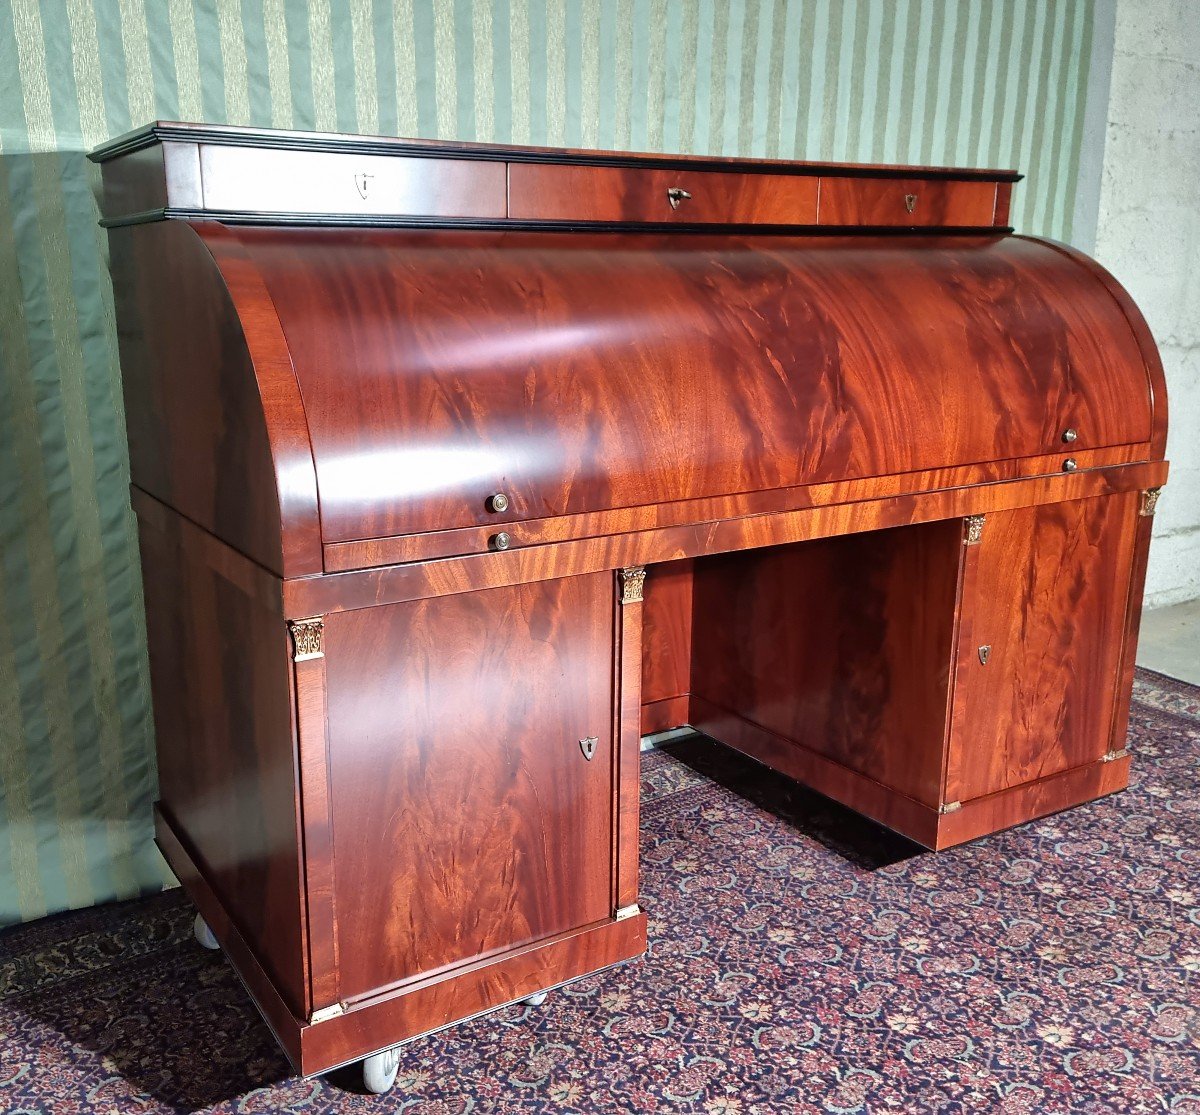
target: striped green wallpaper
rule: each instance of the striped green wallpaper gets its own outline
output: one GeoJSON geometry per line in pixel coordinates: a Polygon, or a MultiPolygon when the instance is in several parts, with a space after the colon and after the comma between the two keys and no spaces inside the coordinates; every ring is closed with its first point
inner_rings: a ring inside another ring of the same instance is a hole
{"type": "Polygon", "coordinates": [[[132,529],[111,294],[87,148],[153,118],[526,143],[845,160],[1014,166],[1030,175],[1017,189],[1014,222],[1023,230],[1070,238],[1094,15],[1092,0],[345,0],[1,0],[0,5],[0,758],[0,924],[158,888],[165,876],[149,839],[154,778],[137,553],[132,529]]]}

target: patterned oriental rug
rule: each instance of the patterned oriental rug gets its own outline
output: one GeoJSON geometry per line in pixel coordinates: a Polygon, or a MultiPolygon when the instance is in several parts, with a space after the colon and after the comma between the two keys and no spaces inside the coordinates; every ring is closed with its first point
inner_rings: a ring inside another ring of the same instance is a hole
{"type": "Polygon", "coordinates": [[[51,919],[0,934],[0,1110],[7,1112],[409,1112],[419,1115],[502,1113],[702,1112],[711,1115],[879,1112],[1200,1112],[1200,689],[1140,671],[1132,720],[1133,784],[1127,793],[935,856],[701,738],[644,756],[643,901],[650,914],[651,951],[646,959],[555,992],[541,1009],[513,1008],[406,1046],[395,1091],[383,1099],[366,1096],[353,1070],[309,1082],[295,1078],[228,967],[190,939],[191,910],[179,892],[51,919]]]}

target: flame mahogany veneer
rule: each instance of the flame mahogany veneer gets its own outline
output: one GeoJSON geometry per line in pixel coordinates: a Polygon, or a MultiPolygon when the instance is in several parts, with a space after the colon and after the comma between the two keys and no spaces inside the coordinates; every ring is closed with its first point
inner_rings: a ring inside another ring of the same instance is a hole
{"type": "Polygon", "coordinates": [[[160,774],[158,841],[298,1070],[310,1075],[642,954],[647,940],[637,897],[639,734],[689,724],[932,848],[942,848],[1124,788],[1129,772],[1124,740],[1153,502],[1165,477],[1165,387],[1153,339],[1126,293],[1096,264],[1063,245],[1010,234],[1011,172],[784,163],[490,147],[158,123],[100,148],[144,579],[160,774]]]}

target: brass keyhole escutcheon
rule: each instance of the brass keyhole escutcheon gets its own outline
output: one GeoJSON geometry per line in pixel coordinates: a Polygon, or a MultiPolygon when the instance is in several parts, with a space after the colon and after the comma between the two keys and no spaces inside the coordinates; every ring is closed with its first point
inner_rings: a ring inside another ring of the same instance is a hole
{"type": "Polygon", "coordinates": [[[590,736],[578,741],[584,757],[589,761],[594,757],[598,743],[598,737],[590,736]]]}
{"type": "Polygon", "coordinates": [[[906,210],[911,215],[915,210],[918,199],[918,194],[906,194],[904,198],[906,210]]]}
{"type": "Polygon", "coordinates": [[[992,649],[990,645],[981,645],[978,649],[978,656],[981,664],[986,666],[990,657],[991,649],[992,649]]]}
{"type": "Polygon", "coordinates": [[[682,202],[687,200],[691,200],[692,196],[687,190],[679,187],[672,187],[667,190],[668,200],[673,210],[677,210],[682,202]]]}

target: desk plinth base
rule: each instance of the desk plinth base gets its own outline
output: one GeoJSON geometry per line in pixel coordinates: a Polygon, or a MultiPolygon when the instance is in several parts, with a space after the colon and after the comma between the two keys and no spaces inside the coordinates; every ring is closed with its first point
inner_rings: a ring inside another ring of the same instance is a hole
{"type": "Polygon", "coordinates": [[[640,912],[516,948],[498,957],[463,964],[454,970],[414,981],[345,1006],[335,1013],[322,1011],[317,1022],[296,1017],[236,927],[163,809],[155,806],[156,843],[222,947],[226,957],[296,1070],[304,1076],[316,1075],[418,1037],[530,997],[552,986],[559,986],[643,955],[646,948],[646,915],[640,912]]]}
{"type": "Polygon", "coordinates": [[[926,805],[716,706],[694,696],[690,700],[690,725],[701,732],[932,850],[942,850],[1121,791],[1128,786],[1130,759],[1128,754],[1087,764],[968,801],[938,808],[926,805]]]}

